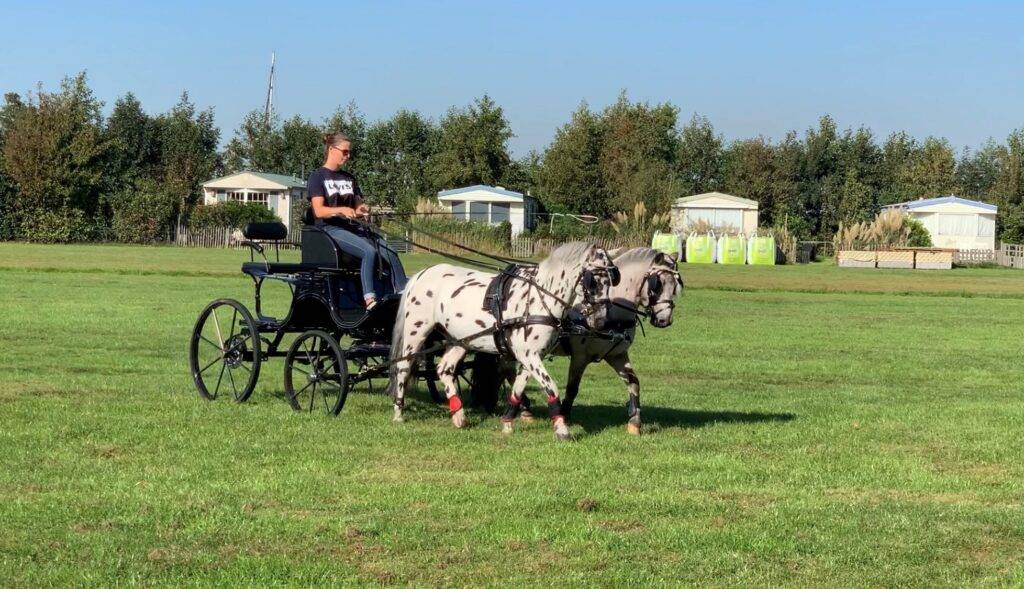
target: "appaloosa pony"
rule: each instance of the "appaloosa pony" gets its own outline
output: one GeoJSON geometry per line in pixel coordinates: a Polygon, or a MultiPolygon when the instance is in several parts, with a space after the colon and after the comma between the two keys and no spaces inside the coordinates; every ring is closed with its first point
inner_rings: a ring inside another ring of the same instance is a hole
{"type": "Polygon", "coordinates": [[[391,350],[391,390],[394,397],[394,419],[401,422],[405,396],[418,352],[436,329],[444,336],[445,350],[437,366],[439,379],[444,385],[453,423],[457,427],[465,426],[465,414],[457,393],[456,368],[467,352],[474,351],[502,355],[519,363],[524,387],[527,378],[533,377],[546,394],[556,439],[572,439],[561,412],[558,388],[543,364],[543,358],[558,341],[562,322],[579,297],[583,299],[577,307],[586,325],[594,329],[602,327],[607,313],[610,289],[619,279],[618,272],[605,250],[587,242],[571,242],[558,247],[536,267],[515,267],[503,272],[498,309],[488,303],[488,286],[500,275],[444,264],[431,267],[415,275],[406,285],[397,312],[391,350]]]}
{"type": "MultiPolygon", "coordinates": [[[[648,248],[643,247],[610,252],[621,275],[621,280],[610,292],[615,305],[610,308],[604,329],[608,335],[600,336],[592,333],[570,334],[563,337],[552,353],[571,357],[562,415],[568,420],[584,372],[590,363],[607,362],[627,385],[628,399],[626,406],[628,433],[637,434],[641,433],[639,381],[631,365],[628,352],[634,339],[636,324],[640,317],[629,309],[636,309],[649,315],[651,326],[664,329],[672,324],[675,297],[683,291],[683,282],[677,270],[676,257],[648,248]]],[[[528,409],[529,399],[524,396],[520,399],[522,408],[520,414],[525,420],[532,417],[528,409]]],[[[506,431],[510,429],[516,403],[512,402],[505,419],[506,431]]],[[[570,318],[581,310],[574,309],[570,318]]]]}

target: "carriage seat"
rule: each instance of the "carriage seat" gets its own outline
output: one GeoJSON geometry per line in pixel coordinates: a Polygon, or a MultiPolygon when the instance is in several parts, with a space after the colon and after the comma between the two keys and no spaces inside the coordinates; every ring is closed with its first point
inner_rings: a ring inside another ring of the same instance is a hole
{"type": "Polygon", "coordinates": [[[301,259],[304,264],[311,264],[318,267],[335,268],[354,271],[358,274],[361,260],[342,251],[335,241],[331,238],[323,228],[313,225],[306,225],[302,227],[301,244],[301,259]]]}

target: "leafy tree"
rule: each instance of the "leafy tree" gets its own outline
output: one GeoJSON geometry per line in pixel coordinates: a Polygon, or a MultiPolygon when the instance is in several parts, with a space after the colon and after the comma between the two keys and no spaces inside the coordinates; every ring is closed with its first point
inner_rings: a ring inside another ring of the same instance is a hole
{"type": "Polygon", "coordinates": [[[602,112],[602,148],[600,158],[602,177],[609,194],[610,207],[614,210],[632,210],[637,202],[645,202],[650,210],[656,213],[667,212],[675,198],[683,195],[683,187],[674,171],[678,149],[677,108],[669,103],[652,106],[646,103],[631,103],[623,91],[617,101],[602,112]]]}
{"type": "Polygon", "coordinates": [[[438,131],[431,122],[418,113],[402,109],[390,119],[373,123],[367,130],[361,157],[366,165],[364,176],[360,177],[364,192],[376,203],[388,205],[404,211],[412,211],[418,199],[430,195],[433,187],[428,176],[428,169],[430,158],[437,144],[438,131]]]}
{"type": "Polygon", "coordinates": [[[957,188],[960,194],[966,197],[986,200],[993,197],[995,186],[999,179],[1005,148],[990,140],[979,149],[973,150],[966,148],[957,163],[955,172],[957,188]]]}
{"type": "Polygon", "coordinates": [[[224,152],[224,168],[226,173],[233,173],[245,170],[279,173],[283,173],[283,140],[277,119],[268,122],[262,111],[254,110],[246,114],[224,152]]]}
{"type": "Polygon", "coordinates": [[[591,214],[604,216],[612,213],[600,166],[600,157],[602,145],[602,132],[600,118],[588,108],[586,104],[581,104],[573,114],[570,122],[557,130],[553,142],[544,153],[538,175],[541,202],[551,211],[591,214]]]}
{"type": "MultiPolygon", "coordinates": [[[[17,193],[15,181],[6,171],[4,158],[0,156],[0,240],[14,239],[20,235],[16,213],[16,201],[17,193]]],[[[7,93],[4,98],[4,103],[0,110],[0,154],[2,154],[5,139],[21,109],[26,107],[17,93],[7,93]]]]}
{"type": "Polygon", "coordinates": [[[100,103],[89,89],[84,72],[63,81],[59,93],[47,93],[41,89],[22,106],[13,106],[4,114],[10,118],[3,142],[4,169],[17,186],[18,192],[11,208],[25,238],[49,241],[65,241],[88,238],[89,225],[98,207],[100,190],[103,185],[103,163],[110,145],[102,139],[100,103]]]}
{"type": "Polygon", "coordinates": [[[432,155],[428,167],[433,186],[440,190],[475,184],[496,184],[504,177],[511,160],[507,145],[508,141],[513,135],[502,108],[485,94],[466,109],[453,108],[440,120],[438,146],[432,155]]]}
{"type": "Polygon", "coordinates": [[[185,92],[170,112],[158,118],[158,127],[161,146],[160,163],[161,179],[166,189],[178,199],[177,212],[179,219],[189,213],[198,200],[201,183],[211,178],[215,170],[217,162],[216,148],[219,138],[219,131],[214,125],[213,109],[198,111],[185,92]]]}
{"type": "Polygon", "coordinates": [[[501,180],[502,185],[512,190],[526,194],[532,194],[538,186],[541,163],[541,155],[533,149],[521,158],[512,160],[506,170],[506,174],[501,180]]]}
{"type": "Polygon", "coordinates": [[[694,114],[688,124],[681,130],[677,158],[677,168],[683,191],[693,194],[699,194],[716,190],[722,181],[725,159],[723,151],[723,141],[721,136],[715,134],[713,126],[707,118],[694,114]]]}
{"type": "Polygon", "coordinates": [[[723,156],[724,178],[722,184],[726,192],[757,201],[759,205],[759,214],[761,225],[771,225],[777,196],[776,175],[773,148],[765,138],[759,138],[735,141],[728,147],[723,156]]]}
{"type": "Polygon", "coordinates": [[[302,178],[306,178],[311,171],[319,167],[323,161],[322,130],[311,122],[297,115],[284,122],[280,130],[281,138],[281,165],[277,172],[302,178]]]}
{"type": "Polygon", "coordinates": [[[947,140],[933,137],[928,137],[912,158],[909,167],[905,169],[905,184],[911,193],[906,200],[911,200],[917,198],[929,198],[952,193],[956,186],[956,179],[955,174],[956,164],[955,155],[947,140]]]}
{"type": "Polygon", "coordinates": [[[156,124],[151,117],[143,111],[141,103],[131,92],[117,100],[104,128],[103,137],[109,144],[107,173],[108,190],[118,190],[140,178],[153,176],[159,161],[160,146],[158,141],[156,124]]]}
{"type": "Polygon", "coordinates": [[[909,200],[916,189],[908,185],[909,178],[907,171],[920,148],[917,141],[901,130],[890,135],[882,147],[882,155],[880,179],[879,205],[885,205],[892,204],[909,200]]]}
{"type": "Polygon", "coordinates": [[[1006,205],[1016,205],[1024,203],[1024,129],[1019,129],[1010,133],[1007,139],[1006,146],[998,151],[999,165],[999,173],[993,187],[993,200],[1006,205]]]}

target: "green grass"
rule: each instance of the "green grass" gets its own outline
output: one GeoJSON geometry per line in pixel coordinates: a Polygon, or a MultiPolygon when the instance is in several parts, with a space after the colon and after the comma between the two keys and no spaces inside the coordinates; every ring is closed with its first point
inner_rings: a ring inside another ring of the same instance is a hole
{"type": "MultiPolygon", "coordinates": [[[[503,438],[496,418],[475,414],[469,430],[455,431],[441,409],[417,392],[407,424],[391,424],[388,398],[358,389],[338,419],[293,413],[282,398],[281,361],[265,363],[260,386],[247,405],[200,401],[187,375],[187,340],[196,314],[213,297],[252,299],[248,280],[236,272],[244,252],[103,246],[58,247],[0,244],[0,560],[0,585],[219,584],[613,585],[633,584],[913,586],[1024,584],[1024,482],[1021,385],[1024,380],[1024,272],[987,268],[930,273],[846,270],[827,265],[769,268],[683,267],[688,288],[671,329],[648,331],[635,347],[634,362],[642,382],[646,435],[637,439],[625,433],[624,390],[607,367],[593,366],[584,379],[572,444],[557,444],[543,419],[503,438]]],[[[553,374],[564,382],[565,361],[554,360],[553,374]]],[[[433,261],[416,255],[411,268],[433,261]]]]}

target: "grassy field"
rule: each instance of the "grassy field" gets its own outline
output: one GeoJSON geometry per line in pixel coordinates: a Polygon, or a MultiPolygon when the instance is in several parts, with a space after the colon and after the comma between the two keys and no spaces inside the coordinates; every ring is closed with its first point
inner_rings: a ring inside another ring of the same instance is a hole
{"type": "MultiPolygon", "coordinates": [[[[143,584],[350,585],[831,585],[854,586],[1019,585],[1024,583],[1024,401],[1024,272],[996,269],[938,272],[842,270],[826,264],[771,268],[682,267],[687,289],[670,330],[648,329],[633,355],[642,382],[646,436],[625,434],[624,391],[609,369],[595,365],[585,377],[573,427],[577,442],[557,444],[543,419],[503,438],[495,417],[475,414],[469,430],[457,431],[420,390],[406,424],[391,424],[388,398],[356,390],[339,419],[292,413],[282,396],[281,361],[265,364],[260,386],[247,405],[200,401],[189,379],[185,349],[194,318],[210,299],[228,296],[251,302],[249,280],[237,273],[243,251],[100,246],[0,246],[0,586],[143,584]]],[[[565,363],[555,359],[553,373],[564,379],[565,363]]],[[[413,255],[410,269],[434,261],[413,255]]]]}

